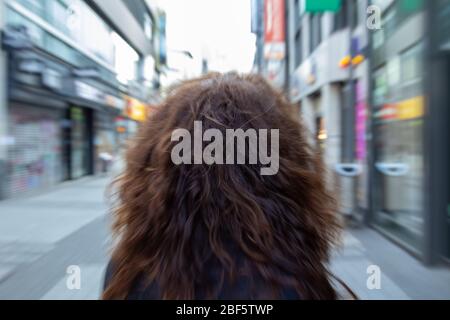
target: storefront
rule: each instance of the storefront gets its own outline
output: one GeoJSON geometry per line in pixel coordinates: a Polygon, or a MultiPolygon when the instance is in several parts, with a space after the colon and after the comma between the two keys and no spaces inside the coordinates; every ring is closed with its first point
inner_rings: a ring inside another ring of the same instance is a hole
{"type": "Polygon", "coordinates": [[[119,96],[116,90],[96,80],[91,74],[89,78],[75,77],[74,82],[73,99],[79,106],[83,106],[84,110],[90,110],[91,134],[90,132],[92,153],[91,160],[91,174],[95,174],[107,172],[110,168],[111,162],[117,154],[119,146],[119,140],[115,125],[115,118],[125,111],[125,100],[119,96]]]}
{"type": "Polygon", "coordinates": [[[426,244],[430,252],[426,257],[430,262],[443,261],[450,263],[450,145],[449,141],[450,133],[450,112],[449,108],[450,102],[450,0],[438,0],[434,1],[427,1],[427,7],[430,17],[428,26],[429,46],[427,53],[431,58],[426,67],[429,71],[426,76],[427,100],[429,107],[426,111],[427,118],[426,127],[425,153],[427,157],[426,173],[430,178],[426,186],[429,199],[427,209],[430,215],[426,222],[431,235],[426,244]]]}
{"type": "Polygon", "coordinates": [[[71,105],[69,110],[68,119],[70,122],[69,135],[70,141],[69,145],[70,159],[70,179],[76,179],[87,175],[92,174],[91,159],[92,152],[91,135],[91,121],[92,113],[90,109],[79,107],[80,106],[71,105]]]}
{"type": "Polygon", "coordinates": [[[137,132],[140,124],[145,121],[148,117],[151,110],[151,107],[145,103],[135,98],[129,96],[125,96],[126,106],[122,117],[119,118],[117,124],[118,130],[122,131],[123,142],[133,137],[137,132]],[[119,129],[121,125],[122,129],[119,129]]]}
{"type": "Polygon", "coordinates": [[[64,114],[62,110],[34,106],[21,102],[13,102],[10,106],[9,130],[11,142],[8,151],[8,182],[7,197],[12,197],[18,194],[53,186],[65,179],[65,171],[63,165],[63,134],[61,124],[64,114]]]}
{"type": "Polygon", "coordinates": [[[118,142],[118,138],[117,134],[115,130],[115,119],[114,115],[100,112],[96,112],[94,120],[95,140],[94,144],[95,148],[95,173],[102,173],[107,172],[110,168],[109,164],[112,159],[117,155],[119,146],[118,142]]]}
{"type": "Polygon", "coordinates": [[[7,175],[7,181],[4,181],[5,197],[14,197],[21,194],[52,187],[65,180],[76,179],[102,171],[100,158],[106,155],[113,158],[117,144],[114,118],[125,111],[125,102],[119,95],[119,90],[98,79],[98,70],[88,71],[76,68],[38,49],[28,41],[25,29],[16,28],[3,35],[4,46],[7,50],[9,62],[8,83],[9,113],[7,175]],[[16,40],[22,37],[22,44],[16,40]]]}
{"type": "Polygon", "coordinates": [[[441,143],[448,140],[450,114],[448,110],[449,99],[450,61],[449,48],[445,49],[443,34],[450,16],[450,0],[442,1],[395,1],[383,8],[383,24],[381,29],[372,33],[371,82],[371,107],[367,125],[372,138],[370,143],[371,165],[370,183],[371,207],[368,221],[371,225],[399,245],[426,263],[437,263],[449,258],[450,250],[450,214],[448,209],[450,201],[449,183],[450,171],[448,163],[449,145],[441,143]]]}
{"type": "Polygon", "coordinates": [[[69,87],[70,68],[44,54],[30,49],[25,50],[9,50],[9,102],[8,109],[9,115],[7,173],[7,180],[4,186],[5,192],[5,197],[14,197],[21,194],[54,186],[62,181],[68,179],[68,169],[65,164],[68,156],[66,149],[65,130],[67,126],[67,114],[68,106],[63,93],[69,87]]]}

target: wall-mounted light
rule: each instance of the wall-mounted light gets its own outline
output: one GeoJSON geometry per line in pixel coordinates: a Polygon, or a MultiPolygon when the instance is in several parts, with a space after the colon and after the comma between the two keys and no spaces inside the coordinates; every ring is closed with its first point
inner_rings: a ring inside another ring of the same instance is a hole
{"type": "Polygon", "coordinates": [[[365,59],[364,55],[360,54],[356,55],[351,61],[352,65],[355,66],[356,66],[363,62],[365,59]]]}
{"type": "Polygon", "coordinates": [[[343,69],[347,68],[350,64],[352,60],[351,56],[349,55],[346,56],[339,61],[339,67],[343,69]]]}

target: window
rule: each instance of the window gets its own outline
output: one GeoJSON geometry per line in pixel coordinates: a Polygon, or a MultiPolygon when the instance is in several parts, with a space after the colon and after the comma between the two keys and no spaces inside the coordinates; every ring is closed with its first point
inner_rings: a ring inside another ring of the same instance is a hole
{"type": "Polygon", "coordinates": [[[400,84],[400,56],[396,55],[387,62],[387,75],[388,85],[390,88],[396,86],[400,84]]]}
{"type": "Polygon", "coordinates": [[[366,14],[366,10],[367,6],[364,5],[363,1],[359,0],[357,0],[355,3],[355,7],[356,11],[355,15],[356,15],[355,19],[356,25],[364,25],[365,27],[366,14]]]}
{"type": "Polygon", "coordinates": [[[387,94],[387,87],[388,89],[387,83],[386,70],[384,66],[374,72],[373,77],[373,102],[374,106],[379,106],[385,103],[387,94]]]}
{"type": "Polygon", "coordinates": [[[380,30],[376,30],[373,32],[372,41],[372,48],[375,50],[379,48],[383,45],[384,41],[384,33],[383,29],[378,29],[380,30]]]}
{"type": "Polygon", "coordinates": [[[321,34],[322,33],[321,22],[322,14],[312,14],[314,15],[310,15],[310,53],[311,53],[318,47],[321,42],[322,39],[321,34]]]}
{"type": "Polygon", "coordinates": [[[303,59],[302,56],[302,44],[301,29],[299,29],[296,34],[295,39],[295,67],[298,67],[301,63],[303,59]]]}
{"type": "Polygon", "coordinates": [[[152,20],[149,14],[147,13],[145,13],[144,18],[144,32],[146,36],[149,40],[152,40],[153,32],[153,25],[152,20]]]}
{"type": "Polygon", "coordinates": [[[143,74],[146,81],[151,81],[154,79],[155,71],[155,61],[153,57],[154,56],[148,55],[144,60],[144,70],[143,74]]]}
{"type": "Polygon", "coordinates": [[[344,28],[348,26],[348,4],[346,0],[341,1],[341,8],[339,12],[334,15],[334,20],[333,31],[336,31],[344,28]]]}
{"type": "Polygon", "coordinates": [[[401,54],[401,76],[402,84],[405,85],[409,83],[419,81],[422,76],[422,69],[423,67],[422,62],[423,44],[419,43],[401,54]]]}
{"type": "Polygon", "coordinates": [[[125,83],[135,79],[137,74],[137,63],[139,60],[139,56],[137,52],[124,40],[115,32],[111,35],[115,46],[115,70],[117,73],[117,78],[120,82],[125,83]]]}
{"type": "Polygon", "coordinates": [[[382,27],[384,31],[384,32],[387,36],[388,37],[394,33],[395,32],[396,24],[396,9],[395,7],[391,7],[382,18],[382,27]]]}
{"type": "Polygon", "coordinates": [[[300,14],[300,5],[299,0],[295,0],[294,7],[294,16],[295,26],[298,26],[300,14]]]}

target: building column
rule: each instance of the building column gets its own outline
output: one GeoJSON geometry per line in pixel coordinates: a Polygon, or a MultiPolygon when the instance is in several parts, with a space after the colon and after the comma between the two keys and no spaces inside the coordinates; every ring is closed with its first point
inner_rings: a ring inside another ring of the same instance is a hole
{"type": "Polygon", "coordinates": [[[327,137],[325,141],[324,154],[323,156],[325,164],[328,170],[327,177],[327,184],[333,191],[338,183],[334,168],[336,164],[341,162],[341,102],[339,86],[332,84],[327,84],[322,87],[321,91],[322,101],[321,108],[323,115],[327,137]]]}
{"type": "MultiPolygon", "coordinates": [[[[5,179],[7,173],[6,170],[7,153],[8,143],[8,113],[7,80],[8,78],[7,73],[8,69],[7,60],[7,52],[0,49],[0,177],[3,177],[0,180],[0,199],[3,199],[5,196],[7,179],[5,179]]],[[[2,31],[6,23],[6,0],[0,0],[0,31],[2,31]]]]}
{"type": "Polygon", "coordinates": [[[312,146],[316,146],[316,141],[315,137],[316,127],[315,119],[316,111],[314,100],[310,97],[304,97],[301,102],[301,106],[300,117],[305,127],[305,132],[308,143],[312,146]]]}

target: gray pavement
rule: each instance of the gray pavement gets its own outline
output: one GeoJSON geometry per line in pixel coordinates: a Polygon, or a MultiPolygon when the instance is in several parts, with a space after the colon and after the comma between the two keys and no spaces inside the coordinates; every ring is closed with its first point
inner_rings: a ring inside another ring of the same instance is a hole
{"type": "Polygon", "coordinates": [[[110,178],[91,178],[65,183],[54,190],[31,197],[8,200],[0,202],[0,299],[95,299],[99,297],[101,280],[106,262],[109,248],[109,224],[107,212],[107,199],[105,195],[105,187],[109,182],[110,178]],[[64,285],[68,276],[67,268],[72,265],[79,266],[81,271],[81,289],[70,290],[64,285]]]}
{"type": "MultiPolygon", "coordinates": [[[[73,182],[65,183],[53,190],[31,197],[0,202],[0,299],[99,299],[103,275],[110,247],[108,206],[105,196],[105,187],[111,179],[93,177],[73,182]],[[78,266],[80,271],[80,289],[70,289],[67,284],[71,276],[67,271],[68,266],[78,266]]],[[[343,239],[343,245],[335,250],[330,265],[332,272],[347,283],[361,299],[450,299],[450,269],[445,267],[428,268],[374,231],[367,228],[346,230],[343,239]],[[369,289],[367,285],[368,274],[367,267],[377,265],[380,270],[379,289],[369,289]]]]}

